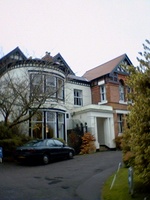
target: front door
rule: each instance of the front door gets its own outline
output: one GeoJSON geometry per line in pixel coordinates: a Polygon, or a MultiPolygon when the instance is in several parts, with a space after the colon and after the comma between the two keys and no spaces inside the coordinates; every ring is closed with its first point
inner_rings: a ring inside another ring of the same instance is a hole
{"type": "Polygon", "coordinates": [[[105,127],[104,129],[105,125],[104,127],[105,121],[107,119],[98,117],[97,120],[97,129],[98,137],[98,141],[100,145],[105,145],[105,127]]]}

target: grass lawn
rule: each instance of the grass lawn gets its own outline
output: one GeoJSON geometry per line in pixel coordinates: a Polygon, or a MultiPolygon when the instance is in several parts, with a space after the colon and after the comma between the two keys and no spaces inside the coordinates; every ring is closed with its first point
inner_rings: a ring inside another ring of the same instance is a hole
{"type": "Polygon", "coordinates": [[[112,182],[115,175],[116,174],[114,174],[108,178],[108,179],[105,183],[102,190],[102,199],[105,200],[150,200],[150,185],[149,188],[144,187],[144,186],[139,178],[134,174],[134,194],[132,198],[130,194],[129,195],[128,177],[128,169],[126,168],[121,168],[117,174],[116,175],[116,179],[112,188],[111,187],[112,182]]]}

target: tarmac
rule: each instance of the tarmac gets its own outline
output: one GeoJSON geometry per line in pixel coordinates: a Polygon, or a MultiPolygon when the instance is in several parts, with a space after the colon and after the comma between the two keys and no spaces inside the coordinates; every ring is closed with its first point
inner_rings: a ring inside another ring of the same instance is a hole
{"type": "Polygon", "coordinates": [[[118,155],[118,165],[112,167],[102,171],[99,173],[93,176],[85,182],[82,184],[80,186],[76,191],[79,197],[81,197],[82,200],[103,200],[102,197],[101,193],[102,189],[103,186],[108,177],[112,175],[113,173],[117,172],[118,169],[122,164],[121,152],[116,152],[118,155]]]}
{"type": "Polygon", "coordinates": [[[77,190],[77,193],[79,197],[81,197],[82,200],[102,200],[102,196],[100,195],[102,190],[103,185],[108,177],[113,174],[116,170],[117,169],[113,167],[104,171],[102,172],[104,173],[100,173],[94,176],[81,185],[80,186],[77,190]]]}
{"type": "Polygon", "coordinates": [[[37,200],[36,196],[39,192],[38,187],[41,191],[44,198],[37,198],[43,200],[103,200],[101,196],[102,187],[109,176],[116,172],[117,172],[119,164],[122,162],[122,151],[109,151],[107,152],[97,153],[92,155],[82,156],[77,156],[71,161],[58,162],[43,166],[27,167],[29,166],[17,166],[14,164],[5,163],[0,165],[0,175],[2,180],[0,191],[0,199],[7,200],[22,200],[26,199],[31,200],[37,200]],[[58,183],[52,184],[55,178],[60,179],[58,183]],[[63,174],[60,172],[63,168],[63,174]],[[48,186],[49,190],[45,190],[48,186]],[[54,173],[48,173],[52,171],[54,173]],[[58,192],[54,191],[58,189],[58,192]],[[13,192],[13,195],[10,193],[13,192]],[[52,167],[55,166],[55,168],[52,167]]]}

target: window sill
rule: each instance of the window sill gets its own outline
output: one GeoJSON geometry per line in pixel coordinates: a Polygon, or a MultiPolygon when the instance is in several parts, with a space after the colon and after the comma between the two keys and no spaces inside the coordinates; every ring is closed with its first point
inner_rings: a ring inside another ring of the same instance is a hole
{"type": "Polygon", "coordinates": [[[121,101],[119,101],[120,104],[124,104],[127,105],[127,102],[121,101]]]}
{"type": "Polygon", "coordinates": [[[73,106],[78,108],[79,107],[83,107],[83,105],[75,105],[73,106]]]}
{"type": "Polygon", "coordinates": [[[107,99],[106,101],[98,102],[98,105],[104,104],[108,103],[107,99]]]}

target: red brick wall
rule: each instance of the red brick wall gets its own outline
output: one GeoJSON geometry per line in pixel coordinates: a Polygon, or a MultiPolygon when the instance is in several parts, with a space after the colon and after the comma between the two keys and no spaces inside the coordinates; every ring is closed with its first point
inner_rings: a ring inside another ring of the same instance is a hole
{"type": "Polygon", "coordinates": [[[107,101],[110,102],[114,102],[118,103],[119,101],[119,85],[118,84],[108,83],[107,83],[106,87],[107,101]]]}
{"type": "MultiPolygon", "coordinates": [[[[119,83],[117,83],[107,82],[106,87],[106,95],[108,103],[104,104],[107,105],[112,106],[114,111],[117,110],[127,110],[127,104],[123,104],[119,103],[120,98],[119,95],[119,83]]],[[[100,86],[98,85],[91,87],[92,95],[92,102],[93,104],[97,104],[101,101],[100,98],[100,86]]],[[[114,126],[115,136],[118,136],[118,123],[117,114],[118,113],[114,112],[114,126]]],[[[118,75],[119,81],[121,78],[124,82],[125,83],[126,76],[122,75],[118,75]]],[[[125,93],[126,95],[126,90],[125,93]]]]}
{"type": "Polygon", "coordinates": [[[99,101],[100,103],[100,88],[97,84],[95,87],[94,85],[91,89],[92,95],[92,104],[98,104],[99,101]]]}
{"type": "MultiPolygon", "coordinates": [[[[119,83],[108,82],[106,85],[106,95],[108,103],[108,104],[113,103],[119,103],[119,83]]],[[[100,86],[98,85],[94,85],[96,86],[92,86],[91,90],[92,94],[92,102],[93,104],[97,104],[101,101],[100,96],[100,86]]],[[[119,81],[121,78],[124,82],[125,83],[126,76],[122,75],[119,74],[118,77],[119,81]]]]}

